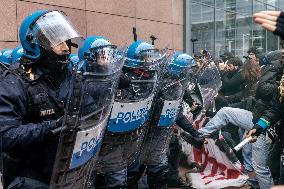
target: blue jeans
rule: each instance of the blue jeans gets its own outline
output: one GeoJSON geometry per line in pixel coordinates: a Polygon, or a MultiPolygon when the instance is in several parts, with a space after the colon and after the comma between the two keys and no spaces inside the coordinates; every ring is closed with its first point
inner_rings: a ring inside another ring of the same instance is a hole
{"type": "MultiPolygon", "coordinates": [[[[252,143],[248,143],[250,144],[246,144],[242,149],[242,152],[243,162],[245,170],[250,172],[253,171],[254,171],[252,163],[252,143]]],[[[243,140],[246,138],[246,132],[245,130],[240,128],[239,131],[240,139],[243,140]]]]}
{"type": "Polygon", "coordinates": [[[225,126],[229,125],[229,123],[234,124],[232,125],[237,126],[245,130],[250,130],[253,126],[254,125],[252,121],[253,117],[252,112],[245,110],[237,108],[226,107],[222,107],[216,114],[213,118],[209,120],[209,122],[202,128],[198,130],[200,133],[206,137],[210,136],[213,133],[221,129],[225,126]]]}
{"type": "MultiPolygon", "coordinates": [[[[233,125],[236,126],[240,127],[239,130],[240,140],[244,139],[245,135],[245,131],[246,131],[250,130],[253,126],[253,122],[252,121],[253,117],[252,112],[243,109],[227,107],[223,107],[223,108],[219,110],[216,114],[203,128],[199,129],[199,132],[203,134],[205,136],[209,136],[214,132],[219,130],[225,126],[233,125]]],[[[242,152],[244,167],[247,171],[253,171],[252,162],[252,143],[245,145],[242,150],[242,152]]]]}
{"type": "Polygon", "coordinates": [[[257,140],[256,142],[252,144],[252,162],[256,173],[256,177],[259,183],[260,188],[262,189],[266,189],[271,187],[274,183],[273,184],[273,179],[269,168],[268,166],[269,156],[272,150],[272,144],[268,142],[267,143],[266,136],[262,134],[257,138],[257,140]]]}
{"type": "MultiPolygon", "coordinates": [[[[214,132],[219,130],[230,123],[241,128],[245,130],[250,130],[254,125],[252,121],[253,117],[252,112],[237,108],[225,107],[220,109],[217,113],[203,128],[199,129],[199,132],[205,136],[210,136],[214,132]]],[[[272,144],[268,143],[266,139],[265,135],[260,135],[255,143],[252,144],[252,161],[253,167],[256,173],[256,178],[259,183],[260,189],[267,189],[273,185],[273,181],[271,173],[268,167],[268,162],[269,155],[272,149],[272,144]]]]}

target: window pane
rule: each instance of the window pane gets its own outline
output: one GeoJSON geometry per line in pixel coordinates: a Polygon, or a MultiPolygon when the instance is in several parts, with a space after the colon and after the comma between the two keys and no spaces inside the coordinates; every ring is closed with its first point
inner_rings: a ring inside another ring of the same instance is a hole
{"type": "Polygon", "coordinates": [[[197,39],[198,41],[194,42],[194,52],[198,51],[202,48],[206,48],[209,50],[217,57],[225,51],[229,51],[241,58],[245,55],[247,55],[247,51],[250,47],[254,46],[266,53],[270,51],[277,50],[279,46],[279,39],[272,33],[265,30],[253,21],[252,16],[253,13],[266,10],[277,10],[284,9],[284,0],[215,0],[216,6],[214,8],[214,0],[199,0],[201,1],[194,0],[192,4],[192,21],[191,30],[192,32],[191,39],[197,39]],[[215,11],[215,24],[214,21],[214,9],[215,11]]]}
{"type": "Polygon", "coordinates": [[[236,0],[236,12],[238,13],[238,17],[244,17],[243,15],[247,16],[251,16],[252,14],[252,0],[236,0]]]}
{"type": "Polygon", "coordinates": [[[253,13],[256,13],[257,12],[266,10],[265,4],[261,2],[254,0],[253,3],[253,13]]]}
{"type": "Polygon", "coordinates": [[[217,8],[216,13],[216,18],[218,14],[219,15],[220,15],[216,21],[216,43],[215,48],[216,46],[216,51],[215,55],[218,56],[226,51],[233,52],[231,53],[235,54],[235,50],[236,40],[235,41],[236,33],[236,13],[234,12],[230,12],[219,9],[219,11],[217,8]]]}
{"type": "Polygon", "coordinates": [[[194,3],[192,3],[192,24],[191,29],[192,35],[191,39],[196,39],[199,41],[194,42],[194,52],[200,51],[201,48],[205,48],[212,52],[213,54],[214,40],[214,8],[203,5],[194,3]]]}
{"type": "Polygon", "coordinates": [[[247,55],[247,51],[252,44],[252,37],[251,33],[252,29],[251,27],[252,23],[252,18],[250,17],[242,18],[237,19],[236,27],[237,29],[236,34],[237,32],[236,39],[236,56],[240,57],[240,58],[247,55]]]}
{"type": "Polygon", "coordinates": [[[276,6],[279,11],[280,9],[283,10],[284,8],[284,0],[276,0],[275,6],[276,6]]]}
{"type": "MultiPolygon", "coordinates": [[[[200,3],[211,6],[214,6],[214,0],[193,0],[192,2],[200,3]]],[[[218,1],[219,0],[217,0],[217,1],[218,1]]]]}

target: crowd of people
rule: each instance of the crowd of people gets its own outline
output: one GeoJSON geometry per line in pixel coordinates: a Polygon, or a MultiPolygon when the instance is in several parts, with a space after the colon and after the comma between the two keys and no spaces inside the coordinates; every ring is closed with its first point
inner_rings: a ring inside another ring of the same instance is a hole
{"type": "MultiPolygon", "coordinates": [[[[63,12],[54,10],[39,10],[26,17],[19,30],[20,45],[14,49],[2,49],[0,53],[0,142],[1,162],[0,166],[1,184],[4,189],[93,188],[99,189],[142,188],[158,189],[169,188],[191,188],[191,184],[181,175],[181,168],[191,169],[196,168],[202,172],[202,165],[188,161],[181,147],[183,141],[197,149],[206,148],[208,138],[216,140],[220,129],[231,150],[242,139],[252,136],[251,143],[244,146],[240,152],[222,150],[233,162],[235,157],[244,164],[241,172],[250,176],[246,184],[253,188],[267,189],[284,183],[284,137],[282,129],[284,82],[283,68],[284,44],[281,39],[282,49],[266,54],[255,47],[248,47],[247,56],[240,58],[235,56],[229,51],[214,59],[206,48],[197,53],[191,55],[181,52],[170,52],[166,49],[156,49],[153,42],[141,41],[134,34],[134,41],[126,48],[120,49],[105,36],[88,36],[85,40],[79,33],[68,18],[63,12]],[[194,120],[203,112],[209,120],[199,130],[194,127],[194,120]],[[189,120],[185,115],[184,103],[188,106],[193,119],[189,120]],[[214,93],[214,104],[207,94],[211,91],[203,86],[208,86],[214,93]]],[[[284,12],[266,11],[254,14],[255,21],[284,40],[284,12]]]]}

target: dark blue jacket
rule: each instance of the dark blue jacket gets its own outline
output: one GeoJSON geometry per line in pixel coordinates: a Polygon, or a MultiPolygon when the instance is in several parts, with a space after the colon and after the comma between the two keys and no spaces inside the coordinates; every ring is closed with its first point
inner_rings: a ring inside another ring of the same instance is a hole
{"type": "MultiPolygon", "coordinates": [[[[6,72],[4,78],[0,82],[0,134],[2,138],[2,151],[18,163],[13,166],[18,166],[16,175],[13,174],[9,176],[24,176],[33,178],[34,177],[42,180],[48,182],[52,168],[53,162],[56,152],[58,142],[56,138],[49,138],[48,132],[55,127],[55,120],[62,116],[64,111],[64,103],[68,95],[70,78],[67,73],[62,79],[59,85],[55,84],[51,78],[43,74],[38,68],[34,67],[34,78],[32,81],[23,69],[19,67],[18,69],[6,72]]],[[[6,170],[9,170],[9,166],[5,168],[5,161],[4,164],[4,175],[6,170]]]]}

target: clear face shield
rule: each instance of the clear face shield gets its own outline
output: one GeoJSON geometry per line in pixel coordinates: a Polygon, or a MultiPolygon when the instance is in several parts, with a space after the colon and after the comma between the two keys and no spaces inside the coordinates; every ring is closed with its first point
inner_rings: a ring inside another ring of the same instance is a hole
{"type": "Polygon", "coordinates": [[[85,53],[85,60],[79,63],[78,69],[82,71],[84,75],[103,76],[107,77],[117,73],[120,72],[121,69],[123,65],[125,59],[124,56],[124,52],[119,52],[116,46],[114,45],[104,45],[106,46],[94,47],[96,48],[91,48],[88,53],[85,53]]]}
{"type": "Polygon", "coordinates": [[[135,59],[126,58],[126,63],[123,68],[125,74],[135,82],[134,79],[138,82],[144,82],[148,83],[150,81],[154,79],[157,80],[159,77],[162,70],[165,65],[167,59],[166,54],[167,49],[162,51],[160,51],[157,49],[150,49],[148,50],[144,50],[139,53],[140,54],[135,57],[135,59]]]}
{"type": "Polygon", "coordinates": [[[222,83],[221,78],[219,74],[219,71],[216,65],[213,62],[210,64],[198,74],[197,78],[198,86],[199,84],[199,89],[203,98],[204,102],[204,108],[207,109],[210,105],[214,98],[218,93],[218,92],[221,87],[222,83]]]}
{"type": "Polygon", "coordinates": [[[158,49],[150,49],[148,50],[144,50],[139,53],[135,58],[135,59],[126,58],[126,62],[127,61],[131,62],[133,66],[132,67],[138,68],[146,70],[158,70],[160,69],[160,65],[166,60],[166,53],[162,51],[161,53],[158,49]]]}
{"type": "Polygon", "coordinates": [[[162,80],[161,86],[160,90],[164,91],[164,93],[173,93],[179,91],[177,90],[183,91],[185,90],[191,80],[192,74],[193,74],[193,70],[189,67],[186,67],[181,70],[178,75],[174,74],[171,74],[169,70],[166,71],[162,80]]]}
{"type": "Polygon", "coordinates": [[[156,49],[149,50],[145,50],[140,52],[137,56],[132,59],[128,58],[125,59],[125,63],[122,69],[124,76],[126,76],[130,82],[130,85],[122,91],[129,91],[127,97],[122,97],[126,95],[122,92],[119,96],[123,99],[135,100],[150,96],[154,91],[157,85],[157,81],[158,81],[160,76],[160,72],[166,60],[166,51],[160,51],[156,49]]]}
{"type": "Polygon", "coordinates": [[[31,37],[32,42],[37,44],[47,50],[51,50],[55,47],[64,42],[68,41],[74,44],[81,45],[83,41],[82,37],[73,26],[69,19],[60,12],[56,11],[52,11],[47,13],[42,16],[37,20],[31,26],[26,35],[31,37]]]}
{"type": "Polygon", "coordinates": [[[82,73],[83,77],[85,77],[85,85],[84,89],[87,93],[84,94],[83,99],[83,116],[82,120],[86,122],[90,121],[90,123],[95,120],[98,122],[102,121],[108,114],[112,106],[112,101],[114,97],[122,67],[125,59],[124,54],[118,51],[116,46],[112,45],[108,45],[90,49],[89,53],[85,54],[85,58],[86,60],[79,63],[78,68],[82,73]]]}

